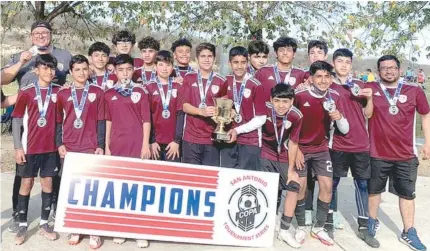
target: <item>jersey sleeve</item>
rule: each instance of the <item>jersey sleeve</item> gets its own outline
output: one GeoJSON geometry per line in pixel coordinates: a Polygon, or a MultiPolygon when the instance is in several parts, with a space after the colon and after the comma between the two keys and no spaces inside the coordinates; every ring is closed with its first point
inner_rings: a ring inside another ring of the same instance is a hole
{"type": "Polygon", "coordinates": [[[296,116],[298,117],[292,122],[292,128],[290,134],[289,139],[296,143],[300,142],[299,141],[299,138],[302,125],[302,120],[300,116],[296,116]]]}
{"type": "Polygon", "coordinates": [[[105,110],[105,106],[104,93],[101,89],[98,93],[99,99],[98,97],[97,110],[97,120],[99,121],[104,120],[106,119],[105,110]]]}
{"type": "Polygon", "coordinates": [[[182,87],[183,91],[183,104],[187,103],[191,104],[191,86],[190,79],[189,75],[186,75],[184,78],[182,87]]]}
{"type": "Polygon", "coordinates": [[[416,104],[416,110],[419,114],[424,115],[429,113],[430,111],[428,101],[424,92],[422,88],[419,87],[415,89],[417,89],[416,104]]]}
{"type": "Polygon", "coordinates": [[[109,96],[111,96],[107,93],[109,92],[105,93],[104,98],[105,115],[105,119],[109,121],[112,121],[112,117],[110,111],[109,100],[109,96]]]}
{"type": "Polygon", "coordinates": [[[176,106],[177,111],[181,111],[183,110],[184,98],[184,86],[178,84],[177,87],[177,108],[176,106]]]}
{"type": "Polygon", "coordinates": [[[142,96],[140,104],[141,104],[141,118],[144,123],[151,122],[150,110],[149,106],[148,95],[144,92],[142,90],[142,96]]]}
{"type": "Polygon", "coordinates": [[[17,101],[15,105],[15,107],[12,113],[12,117],[19,118],[20,118],[24,117],[25,111],[28,104],[28,93],[25,91],[20,91],[18,94],[17,101]]]}
{"type": "Polygon", "coordinates": [[[262,85],[258,85],[255,89],[254,101],[255,115],[259,116],[266,115],[266,102],[263,90],[263,86],[262,85]]]}
{"type": "Polygon", "coordinates": [[[56,119],[56,123],[61,124],[63,123],[64,115],[64,111],[63,96],[61,92],[57,94],[58,99],[56,105],[56,112],[57,110],[56,119]]]}

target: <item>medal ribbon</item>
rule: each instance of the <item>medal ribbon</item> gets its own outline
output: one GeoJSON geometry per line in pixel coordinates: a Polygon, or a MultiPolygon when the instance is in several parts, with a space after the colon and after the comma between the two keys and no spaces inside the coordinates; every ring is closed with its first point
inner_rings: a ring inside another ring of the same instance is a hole
{"type": "Polygon", "coordinates": [[[281,130],[280,137],[278,137],[278,132],[276,120],[276,115],[275,110],[276,109],[272,108],[272,122],[274,126],[275,135],[277,143],[277,150],[279,154],[281,151],[282,139],[284,134],[286,121],[287,121],[287,117],[289,113],[288,111],[288,113],[284,115],[281,130]]]}
{"type": "Polygon", "coordinates": [[[148,83],[150,81],[154,80],[156,76],[156,74],[155,70],[152,70],[151,75],[149,81],[146,76],[146,72],[143,66],[141,68],[141,77],[144,84],[148,83]]]}
{"type": "Polygon", "coordinates": [[[254,67],[250,64],[248,65],[249,73],[252,74],[254,76],[256,71],[255,71],[254,67]]]}
{"type": "MultiPolygon", "coordinates": [[[[107,81],[109,74],[107,70],[106,70],[103,77],[102,84],[101,86],[104,91],[106,89],[107,81]]],[[[94,74],[92,78],[92,82],[94,85],[98,85],[97,76],[94,74]]]]}
{"type": "Polygon", "coordinates": [[[48,90],[44,101],[42,105],[42,100],[41,89],[38,82],[35,83],[35,88],[37,101],[40,117],[44,118],[46,115],[47,110],[49,106],[51,94],[52,94],[52,84],[49,84],[48,90]]]}
{"type": "MultiPolygon", "coordinates": [[[[276,84],[282,83],[281,82],[281,80],[278,68],[276,64],[274,66],[274,71],[276,80],[276,84]]],[[[284,83],[286,84],[290,84],[289,83],[290,76],[293,68],[291,65],[291,68],[289,72],[287,74],[284,79],[284,83]]]]}
{"type": "Polygon", "coordinates": [[[171,97],[172,91],[173,82],[171,78],[169,78],[168,83],[168,87],[167,94],[165,95],[163,87],[158,77],[156,77],[156,80],[159,91],[161,97],[163,110],[168,110],[171,97]]]}
{"type": "Polygon", "coordinates": [[[199,91],[200,95],[201,103],[206,104],[206,96],[209,89],[212,83],[213,77],[213,72],[211,72],[206,84],[205,89],[203,89],[203,82],[202,77],[199,69],[197,73],[198,77],[198,83],[199,91]]]}
{"type": "MultiPolygon", "coordinates": [[[[179,67],[175,65],[174,67],[175,71],[177,77],[181,77],[180,71],[179,67]]],[[[188,74],[192,69],[190,66],[188,66],[187,71],[188,74]]]]}
{"type": "Polygon", "coordinates": [[[82,94],[81,100],[78,105],[78,99],[77,97],[75,84],[72,85],[71,90],[71,95],[72,97],[75,114],[77,119],[80,119],[85,105],[88,94],[90,83],[87,81],[85,85],[84,90],[82,94]]]}
{"type": "Polygon", "coordinates": [[[246,73],[240,87],[239,94],[238,93],[236,83],[236,79],[234,75],[233,80],[233,94],[234,106],[237,114],[240,114],[240,109],[243,98],[243,95],[246,84],[249,78],[249,74],[247,73],[246,73]]]}
{"type": "Polygon", "coordinates": [[[398,84],[393,97],[391,99],[391,97],[385,85],[383,85],[380,81],[379,84],[380,86],[383,91],[385,96],[387,100],[391,106],[396,106],[396,104],[399,98],[400,94],[402,88],[404,83],[404,79],[402,78],[400,78],[398,82],[398,84]]]}
{"type": "Polygon", "coordinates": [[[134,85],[133,81],[130,81],[130,88],[126,88],[126,85],[128,84],[121,83],[120,85],[116,85],[115,88],[116,91],[125,97],[127,97],[131,95],[133,87],[134,87],[134,85]]]}

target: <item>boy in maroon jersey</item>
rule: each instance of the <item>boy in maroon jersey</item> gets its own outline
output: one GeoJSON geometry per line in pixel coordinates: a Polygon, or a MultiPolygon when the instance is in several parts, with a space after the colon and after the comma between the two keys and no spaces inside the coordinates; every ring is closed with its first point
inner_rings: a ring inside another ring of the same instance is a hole
{"type": "Polygon", "coordinates": [[[216,123],[210,118],[215,115],[214,99],[225,96],[227,92],[227,86],[224,78],[217,73],[213,72],[212,68],[215,60],[215,45],[208,43],[202,43],[197,46],[196,51],[196,55],[199,68],[197,71],[187,73],[184,78],[183,89],[184,87],[184,100],[183,111],[187,114],[186,119],[186,125],[184,131],[183,144],[182,148],[183,156],[183,162],[187,163],[205,165],[220,166],[220,158],[219,147],[211,139],[211,134],[215,129],[216,123]]]}
{"type": "MultiPolygon", "coordinates": [[[[69,68],[74,81],[69,88],[61,90],[58,94],[57,107],[56,143],[62,162],[68,151],[96,154],[103,154],[105,138],[104,97],[104,91],[97,85],[90,84],[88,80],[89,76],[89,63],[85,56],[81,55],[76,55],[72,57],[69,68]]],[[[101,239],[97,236],[90,236],[90,240],[89,244],[91,249],[98,249],[101,245],[101,239]]],[[[75,245],[79,243],[80,239],[80,234],[71,234],[68,241],[69,245],[75,245]]],[[[62,172],[61,168],[60,177],[62,172]]]]}
{"type": "Polygon", "coordinates": [[[231,139],[221,151],[221,167],[237,168],[251,170],[260,170],[260,162],[259,162],[261,150],[260,148],[261,142],[259,135],[261,132],[261,127],[265,121],[265,102],[261,84],[251,74],[247,73],[248,59],[248,53],[245,47],[239,46],[232,48],[229,53],[229,64],[234,74],[226,76],[227,91],[227,95],[233,102],[235,113],[234,120],[228,134],[231,135],[231,139]]]}
{"type": "MultiPolygon", "coordinates": [[[[13,118],[23,118],[23,123],[24,131],[22,137],[22,144],[23,148],[15,149],[15,156],[18,167],[17,172],[22,179],[18,197],[17,209],[19,220],[19,227],[15,239],[15,244],[20,245],[24,242],[27,234],[27,217],[30,195],[34,181],[34,177],[37,177],[40,171],[40,181],[42,188],[42,208],[39,234],[50,240],[57,240],[57,235],[48,224],[48,218],[51,210],[52,196],[52,177],[57,175],[59,164],[57,160],[57,155],[55,143],[55,131],[56,111],[57,93],[60,87],[51,83],[55,76],[55,71],[57,67],[57,59],[50,54],[45,54],[36,56],[35,73],[38,77],[38,81],[25,87],[20,90],[15,108],[12,114],[13,118]]],[[[21,131],[21,125],[17,124],[17,120],[13,119],[13,129],[16,133],[21,131]]]]}
{"type": "MultiPolygon", "coordinates": [[[[107,91],[104,96],[105,101],[106,123],[106,142],[105,154],[107,155],[127,157],[147,159],[151,157],[149,141],[151,128],[150,119],[150,115],[147,92],[144,88],[137,86],[131,80],[133,73],[133,59],[128,55],[122,54],[115,57],[115,70],[119,81],[115,87],[107,91]]],[[[149,244],[147,240],[137,240],[138,247],[148,247],[149,244]]],[[[125,238],[114,238],[114,243],[121,244],[125,242],[125,238]]]]}
{"type": "Polygon", "coordinates": [[[292,247],[298,248],[302,245],[296,241],[291,224],[297,201],[297,196],[300,189],[299,181],[299,177],[295,169],[295,164],[298,148],[299,136],[302,124],[302,114],[298,109],[293,106],[294,98],[294,90],[290,85],[284,84],[278,84],[272,88],[270,103],[266,105],[265,112],[266,116],[265,123],[262,128],[261,171],[280,173],[279,188],[280,191],[287,190],[287,192],[284,209],[280,222],[281,228],[279,232],[278,238],[283,240],[292,247]],[[288,139],[288,149],[285,143],[288,139]]]}
{"type": "Polygon", "coordinates": [[[248,46],[249,60],[249,65],[247,71],[254,76],[256,72],[257,71],[262,67],[267,64],[268,61],[269,49],[268,45],[265,42],[257,40],[255,40],[250,42],[248,46]]]}
{"type": "Polygon", "coordinates": [[[331,135],[329,145],[331,158],[333,166],[333,187],[332,198],[325,228],[333,239],[333,220],[336,216],[337,210],[337,187],[341,177],[346,177],[350,168],[354,179],[356,205],[358,210],[358,235],[363,239],[371,246],[376,247],[372,238],[367,236],[368,206],[368,193],[367,189],[370,176],[369,140],[366,125],[366,118],[370,118],[373,112],[372,89],[366,88],[364,83],[357,79],[353,79],[351,75],[353,53],[347,49],[337,49],[333,55],[333,63],[336,76],[330,88],[338,92],[340,96],[344,114],[348,120],[350,125],[350,129],[349,133],[345,135],[335,131],[331,135]]]}
{"type": "Polygon", "coordinates": [[[89,58],[91,63],[90,68],[93,74],[90,77],[90,81],[94,84],[99,86],[105,91],[113,87],[117,80],[115,75],[113,72],[109,72],[106,68],[109,60],[110,48],[105,43],[99,42],[94,42],[90,47],[88,53],[89,58]]]}
{"type": "MultiPolygon", "coordinates": [[[[122,30],[113,35],[112,42],[115,48],[116,54],[116,55],[125,54],[129,55],[131,56],[133,48],[136,42],[136,35],[126,30],[122,30]]],[[[143,62],[144,63],[142,59],[137,57],[138,58],[133,58],[134,67],[134,71],[135,70],[143,66],[143,62]]],[[[115,56],[111,56],[109,59],[109,64],[108,62],[107,68],[109,71],[113,71],[115,69],[114,64],[115,56]]]]}
{"type": "Polygon", "coordinates": [[[296,233],[296,238],[299,243],[304,242],[305,210],[305,204],[304,200],[307,180],[307,172],[312,172],[313,176],[316,176],[319,184],[319,193],[317,205],[316,221],[311,230],[311,235],[327,245],[333,245],[334,242],[323,228],[326,221],[332,194],[332,183],[333,171],[328,146],[328,141],[327,136],[332,125],[337,133],[347,134],[349,130],[348,120],[341,114],[342,108],[339,95],[337,92],[329,88],[332,82],[332,77],[331,75],[332,67],[329,63],[322,61],[317,61],[311,65],[310,69],[312,86],[308,89],[296,92],[295,105],[303,114],[303,120],[299,143],[300,148],[297,158],[297,164],[301,188],[296,209],[296,217],[299,225],[299,229],[296,233]]]}
{"type": "Polygon", "coordinates": [[[427,250],[420,240],[414,227],[415,201],[415,189],[418,165],[418,153],[414,143],[415,133],[416,111],[421,115],[423,132],[426,139],[422,149],[425,159],[430,158],[430,124],[429,105],[424,92],[419,86],[405,83],[400,77],[400,62],[395,56],[386,55],[378,59],[377,64],[381,81],[366,84],[372,89],[374,107],[373,114],[368,123],[370,146],[371,177],[368,184],[369,198],[369,214],[368,227],[369,235],[375,237],[376,233],[377,217],[378,210],[381,199],[381,195],[385,190],[388,177],[392,174],[394,190],[399,195],[399,206],[404,227],[400,238],[401,242],[415,250],[427,250]]]}
{"type": "Polygon", "coordinates": [[[141,83],[145,85],[150,81],[154,80],[156,76],[155,65],[155,57],[157,53],[160,49],[160,44],[157,40],[149,36],[144,38],[138,42],[138,46],[144,63],[143,66],[137,69],[136,70],[133,76],[133,80],[136,82],[141,83]]]}
{"type": "Polygon", "coordinates": [[[184,123],[184,114],[182,110],[182,90],[179,83],[175,82],[170,76],[173,71],[173,66],[174,60],[172,55],[169,51],[163,50],[157,53],[155,60],[157,76],[154,81],[150,81],[146,87],[148,94],[148,98],[152,120],[151,147],[151,154],[153,159],[180,162],[180,147],[182,139],[184,123]]]}
{"type": "Polygon", "coordinates": [[[185,39],[179,39],[172,43],[172,45],[171,50],[177,63],[174,67],[174,75],[175,77],[174,81],[177,82],[181,84],[183,83],[183,79],[188,72],[192,71],[190,64],[192,46],[191,42],[187,39],[183,38],[185,39]]]}
{"type": "Polygon", "coordinates": [[[288,37],[280,37],[273,43],[273,47],[277,58],[277,62],[273,65],[268,65],[264,66],[256,72],[255,77],[262,84],[264,91],[266,100],[269,100],[270,96],[270,91],[272,87],[279,83],[285,83],[291,85],[294,89],[300,84],[304,82],[303,80],[305,72],[303,70],[293,67],[292,63],[297,49],[297,42],[295,39],[288,37]]]}

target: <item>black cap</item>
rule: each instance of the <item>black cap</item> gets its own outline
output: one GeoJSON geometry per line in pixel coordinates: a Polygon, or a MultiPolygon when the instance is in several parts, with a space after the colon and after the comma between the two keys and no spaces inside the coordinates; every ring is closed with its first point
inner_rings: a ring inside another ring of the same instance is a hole
{"type": "Polygon", "coordinates": [[[37,21],[32,24],[31,28],[31,32],[35,29],[39,27],[42,27],[48,29],[50,31],[52,31],[52,27],[51,26],[48,22],[40,20],[41,21],[37,21]]]}

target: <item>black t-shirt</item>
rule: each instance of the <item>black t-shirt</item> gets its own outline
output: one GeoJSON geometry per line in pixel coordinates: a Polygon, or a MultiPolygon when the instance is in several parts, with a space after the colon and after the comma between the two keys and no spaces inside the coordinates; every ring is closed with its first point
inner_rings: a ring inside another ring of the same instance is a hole
{"type": "Polygon", "coordinates": [[[6,97],[1,89],[1,102],[3,103],[5,101],[6,97]]]}

